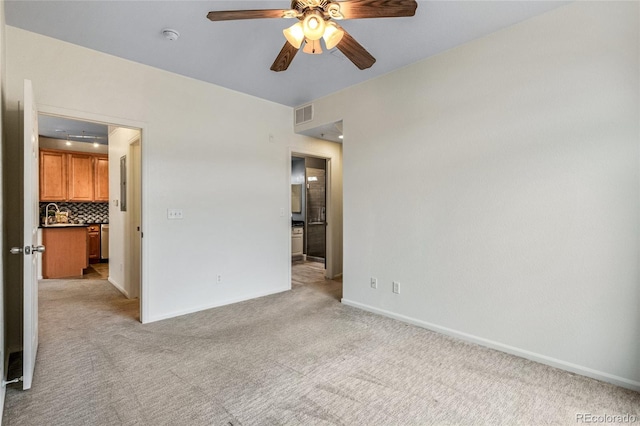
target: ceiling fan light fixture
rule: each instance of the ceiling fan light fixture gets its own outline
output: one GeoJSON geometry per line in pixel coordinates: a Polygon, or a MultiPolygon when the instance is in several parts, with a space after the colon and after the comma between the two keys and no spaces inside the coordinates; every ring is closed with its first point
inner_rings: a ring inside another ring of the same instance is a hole
{"type": "Polygon", "coordinates": [[[302,22],[303,30],[305,35],[307,39],[312,40],[319,40],[324,35],[326,24],[323,17],[321,13],[317,11],[311,11],[313,12],[308,12],[302,22]]]}
{"type": "Polygon", "coordinates": [[[337,46],[337,45],[342,39],[344,35],[344,31],[340,28],[333,22],[329,22],[326,27],[323,37],[324,41],[325,41],[325,45],[328,50],[332,49],[337,46]]]}
{"type": "Polygon", "coordinates": [[[320,54],[322,53],[321,44],[318,40],[311,40],[307,39],[304,47],[303,52],[309,54],[320,54]]]}
{"type": "Polygon", "coordinates": [[[303,26],[301,22],[297,22],[297,23],[287,29],[283,30],[283,33],[288,42],[297,49],[299,49],[303,42],[305,37],[303,29],[303,26]]]}

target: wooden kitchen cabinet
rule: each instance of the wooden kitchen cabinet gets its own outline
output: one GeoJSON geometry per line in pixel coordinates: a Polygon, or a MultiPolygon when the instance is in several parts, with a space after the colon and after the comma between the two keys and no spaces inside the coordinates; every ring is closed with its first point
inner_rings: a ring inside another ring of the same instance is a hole
{"type": "Polygon", "coordinates": [[[94,201],[94,158],[92,155],[76,153],[70,153],[68,159],[68,201],[81,202],[89,202],[94,201]]]}
{"type": "Polygon", "coordinates": [[[67,200],[68,196],[67,170],[68,154],[58,151],[48,151],[40,150],[40,186],[40,201],[60,201],[67,200]]]}
{"type": "Polygon", "coordinates": [[[87,245],[88,253],[88,263],[96,263],[100,262],[100,225],[89,225],[87,229],[88,235],[87,234],[88,241],[87,245]]]}
{"type": "Polygon", "coordinates": [[[42,255],[42,272],[43,278],[59,278],[75,276],[82,276],[84,268],[88,267],[87,258],[87,230],[83,227],[57,227],[53,228],[43,228],[42,244],[46,246],[46,250],[42,255]]]}
{"type": "Polygon", "coordinates": [[[95,159],[94,175],[95,185],[95,189],[94,200],[98,202],[109,202],[109,166],[108,157],[104,156],[96,156],[95,159]]]}
{"type": "Polygon", "coordinates": [[[104,202],[109,202],[109,173],[108,156],[77,152],[41,149],[40,154],[40,201],[104,202]]]}

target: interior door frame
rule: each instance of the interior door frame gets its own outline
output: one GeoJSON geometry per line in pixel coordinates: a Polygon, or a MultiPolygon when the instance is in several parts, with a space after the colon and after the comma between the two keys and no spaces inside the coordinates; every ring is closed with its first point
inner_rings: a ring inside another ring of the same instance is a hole
{"type": "MultiPolygon", "coordinates": [[[[119,117],[115,117],[83,111],[73,110],[61,106],[45,105],[38,105],[38,111],[42,114],[80,120],[102,123],[110,126],[119,127],[135,128],[140,130],[140,171],[141,181],[140,194],[141,220],[143,227],[148,221],[148,213],[146,191],[147,173],[148,169],[145,153],[145,141],[148,137],[150,130],[149,125],[145,122],[126,119],[119,117]]],[[[148,265],[146,259],[148,251],[147,242],[142,237],[140,258],[141,266],[141,276],[139,304],[140,316],[140,322],[145,323],[149,322],[148,318],[149,314],[148,301],[148,285],[145,278],[149,276],[147,269],[148,265]]]]}
{"type": "Polygon", "coordinates": [[[141,198],[140,194],[141,188],[141,181],[140,158],[142,145],[140,134],[128,142],[128,151],[127,155],[133,167],[128,167],[130,176],[127,180],[127,188],[130,194],[128,208],[130,214],[128,226],[129,231],[128,240],[124,244],[129,247],[129,253],[130,261],[127,269],[129,273],[128,280],[130,284],[138,283],[129,288],[131,297],[140,297],[141,292],[140,285],[142,280],[141,259],[141,246],[142,242],[141,233],[141,229],[134,229],[142,226],[141,211],[141,198]],[[138,268],[132,267],[138,265],[138,268]]]}
{"type": "MultiPolygon", "coordinates": [[[[287,181],[288,205],[290,211],[291,201],[291,161],[292,157],[312,157],[322,159],[326,161],[326,185],[325,194],[326,200],[325,229],[325,278],[331,279],[335,276],[333,254],[333,222],[332,184],[332,166],[334,159],[326,153],[319,152],[298,147],[289,147],[287,167],[287,181]]],[[[287,255],[288,263],[288,281],[290,287],[291,285],[291,224],[289,220],[288,233],[287,255]]]]}

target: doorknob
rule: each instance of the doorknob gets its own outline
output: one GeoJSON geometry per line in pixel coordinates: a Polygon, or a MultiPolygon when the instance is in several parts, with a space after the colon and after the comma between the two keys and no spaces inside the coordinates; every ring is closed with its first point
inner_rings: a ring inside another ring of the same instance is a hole
{"type": "Polygon", "coordinates": [[[45,246],[41,245],[37,245],[39,246],[26,246],[24,250],[20,247],[12,247],[10,250],[10,254],[16,255],[24,252],[24,253],[28,255],[32,252],[36,252],[43,253],[45,252],[45,246]]]}

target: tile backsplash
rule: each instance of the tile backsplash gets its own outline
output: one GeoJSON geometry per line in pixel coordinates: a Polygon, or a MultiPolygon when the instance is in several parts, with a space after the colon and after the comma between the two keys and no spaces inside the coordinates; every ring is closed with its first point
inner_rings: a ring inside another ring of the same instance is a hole
{"type": "MultiPolygon", "coordinates": [[[[92,203],[88,202],[84,203],[72,202],[58,202],[60,203],[55,203],[62,212],[69,210],[69,222],[76,223],[109,223],[109,203],[92,203]]],[[[42,219],[45,215],[45,208],[50,203],[44,202],[40,202],[40,215],[42,219]]],[[[49,210],[53,210],[52,206],[49,210]]]]}

